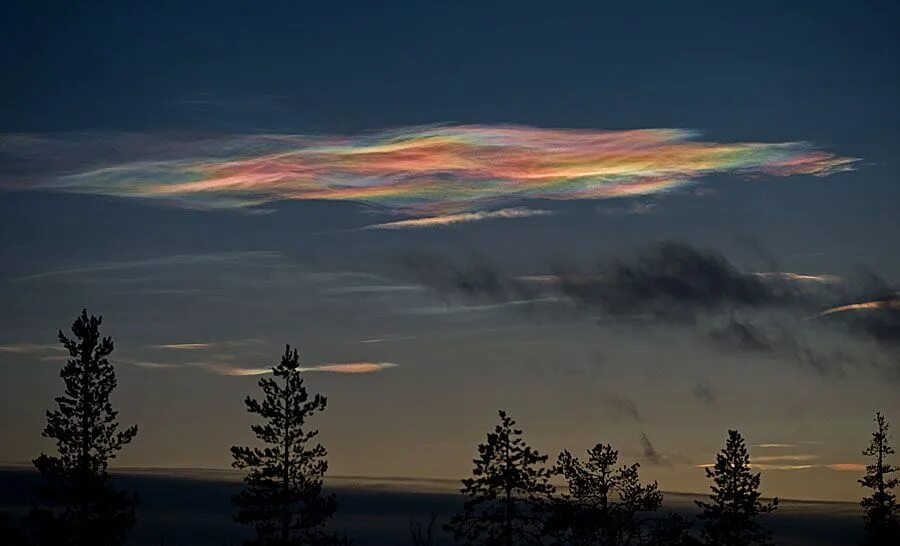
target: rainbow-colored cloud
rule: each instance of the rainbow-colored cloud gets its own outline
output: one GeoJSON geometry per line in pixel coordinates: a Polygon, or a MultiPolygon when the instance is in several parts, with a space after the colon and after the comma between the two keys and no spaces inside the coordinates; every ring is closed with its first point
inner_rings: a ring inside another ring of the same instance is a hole
{"type": "Polygon", "coordinates": [[[594,199],[653,194],[668,191],[710,174],[789,176],[802,174],[821,176],[852,169],[856,160],[817,150],[805,143],[721,143],[696,141],[697,134],[686,130],[658,129],[606,131],[532,128],[527,126],[439,125],[398,129],[374,134],[342,137],[283,135],[257,135],[198,141],[196,146],[184,143],[151,154],[146,158],[81,169],[36,185],[42,189],[163,200],[182,205],[216,208],[246,208],[280,200],[329,200],[368,203],[408,217],[428,217],[427,226],[498,217],[505,215],[461,216],[500,208],[529,199],[567,200],[594,199]],[[434,218],[457,214],[456,218],[443,222],[434,218]]]}

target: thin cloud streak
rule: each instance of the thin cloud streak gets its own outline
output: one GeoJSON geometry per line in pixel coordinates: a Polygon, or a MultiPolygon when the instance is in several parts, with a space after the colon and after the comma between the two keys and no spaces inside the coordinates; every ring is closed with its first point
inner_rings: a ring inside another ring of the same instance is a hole
{"type": "Polygon", "coordinates": [[[386,230],[415,229],[439,227],[462,223],[468,223],[496,219],[525,218],[539,216],[546,216],[554,214],[551,210],[531,209],[520,207],[491,211],[453,214],[441,216],[409,219],[366,226],[364,229],[373,230],[386,230]]]}
{"type": "Polygon", "coordinates": [[[340,363],[322,364],[310,367],[300,367],[301,372],[322,372],[348,374],[362,374],[375,373],[387,369],[397,367],[397,364],[389,362],[353,362],[349,363],[340,363]]]}
{"type": "Polygon", "coordinates": [[[360,340],[360,343],[370,344],[375,343],[380,343],[399,342],[413,340],[418,338],[415,336],[410,336],[388,336],[380,338],[372,338],[368,339],[360,340]]]}
{"type": "Polygon", "coordinates": [[[812,454],[783,454],[785,455],[763,456],[753,457],[750,462],[767,463],[783,461],[795,461],[793,462],[810,461],[820,458],[816,455],[812,454]]]}
{"type": "MultiPolygon", "coordinates": [[[[853,463],[815,464],[764,464],[751,462],[749,466],[753,469],[763,471],[775,470],[786,471],[812,470],[815,469],[825,469],[840,472],[859,472],[865,470],[865,465],[853,463]]],[[[712,468],[716,465],[713,463],[696,465],[696,468],[712,468]]]]}
{"type": "Polygon", "coordinates": [[[14,343],[8,344],[0,345],[0,354],[12,354],[21,355],[40,354],[50,352],[62,352],[66,350],[58,345],[29,343],[14,343]]]}
{"type": "Polygon", "coordinates": [[[820,274],[816,275],[808,274],[803,274],[792,272],[758,272],[752,274],[761,278],[766,279],[799,282],[809,282],[829,285],[844,282],[843,278],[835,275],[827,274],[820,274]]]}
{"type": "MultiPolygon", "coordinates": [[[[298,368],[302,373],[315,372],[347,374],[370,374],[398,366],[397,364],[388,362],[351,362],[347,363],[330,363],[298,368]]],[[[195,366],[219,375],[230,376],[252,376],[268,374],[272,372],[272,368],[251,367],[251,368],[239,367],[216,362],[196,362],[185,364],[187,366],[195,366]]]]}
{"type": "Polygon", "coordinates": [[[184,343],[178,343],[155,345],[151,345],[152,348],[159,349],[181,351],[195,351],[239,347],[263,343],[260,339],[247,339],[245,340],[223,341],[206,342],[184,343]]]}
{"type": "Polygon", "coordinates": [[[92,273],[147,268],[177,266],[185,265],[190,266],[242,262],[248,262],[255,263],[261,260],[280,258],[282,254],[272,251],[239,251],[235,252],[185,254],[162,256],[137,260],[101,263],[39,273],[13,279],[17,281],[26,281],[56,277],[62,277],[92,273]]]}

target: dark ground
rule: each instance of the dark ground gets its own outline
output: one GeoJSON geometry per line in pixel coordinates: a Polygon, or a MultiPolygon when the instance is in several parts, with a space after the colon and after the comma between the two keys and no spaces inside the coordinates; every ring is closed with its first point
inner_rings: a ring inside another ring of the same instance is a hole
{"type": "MultiPolygon", "coordinates": [[[[239,543],[244,531],[231,520],[232,508],[229,498],[239,490],[240,483],[234,473],[226,471],[133,471],[116,475],[121,486],[139,493],[138,523],[131,535],[129,545],[149,545],[219,546],[239,543]]],[[[409,545],[409,519],[426,521],[431,513],[436,513],[440,524],[461,507],[462,498],[452,492],[456,486],[454,482],[425,480],[334,478],[328,484],[338,497],[337,527],[349,531],[358,546],[409,545]]],[[[775,514],[763,519],[775,533],[776,544],[784,546],[832,546],[857,544],[860,535],[861,521],[859,507],[852,503],[784,501],[775,514]]],[[[27,509],[33,498],[39,476],[25,467],[0,468],[0,510],[19,512],[27,509]]],[[[693,495],[666,494],[666,504],[669,509],[685,513],[693,512],[693,495]]],[[[439,544],[449,546],[452,542],[442,535],[439,544]]]]}

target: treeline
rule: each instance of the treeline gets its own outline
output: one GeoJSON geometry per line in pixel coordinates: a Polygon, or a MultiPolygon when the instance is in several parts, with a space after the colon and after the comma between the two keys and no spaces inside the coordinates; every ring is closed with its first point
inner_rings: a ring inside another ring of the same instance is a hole
{"type": "MultiPolygon", "coordinates": [[[[729,431],[725,444],[706,473],[711,482],[709,500],[695,502],[700,510],[696,521],[662,510],[663,496],[656,482],[642,483],[638,464],[623,464],[614,447],[599,442],[581,457],[564,450],[553,463],[529,445],[511,417],[501,410],[499,423],[478,448],[471,477],[462,481],[465,504],[443,527],[456,543],[469,545],[678,546],[682,545],[737,546],[774,544],[773,535],[762,526],[758,516],[775,511],[779,501],[761,502],[759,473],[753,473],[744,439],[736,430],[729,431]],[[557,488],[553,480],[566,484],[557,488]]],[[[83,311],[71,326],[72,338],[59,331],[59,340],[70,356],[60,373],[66,389],[48,413],[43,435],[56,443],[56,454],[42,454],[32,461],[42,476],[39,504],[21,517],[0,513],[0,541],[6,545],[73,546],[116,546],[124,544],[136,520],[137,495],[117,489],[107,469],[111,460],[139,434],[137,426],[121,427],[109,398],[116,386],[115,370],[108,359],[113,350],[113,340],[100,334],[101,319],[83,311]]],[[[328,468],[325,448],[316,441],[317,431],[307,426],[307,420],[326,408],[326,397],[310,393],[304,385],[298,352],[288,346],[271,376],[259,380],[261,398],[246,397],[246,410],[259,418],[251,427],[257,445],[231,447],[234,468],[244,471],[244,489],[234,497],[234,521],[252,529],[252,537],[243,541],[246,546],[335,546],[352,544],[352,538],[330,524],[338,505],[335,495],[324,490],[323,480],[328,468]]],[[[863,498],[865,535],[864,546],[900,545],[900,510],[892,491],[898,484],[897,470],[887,459],[895,453],[889,443],[886,418],[877,412],[871,443],[862,453],[872,459],[859,483],[871,492],[863,498]]],[[[426,522],[410,522],[410,543],[416,546],[437,545],[436,515],[426,522]]]]}

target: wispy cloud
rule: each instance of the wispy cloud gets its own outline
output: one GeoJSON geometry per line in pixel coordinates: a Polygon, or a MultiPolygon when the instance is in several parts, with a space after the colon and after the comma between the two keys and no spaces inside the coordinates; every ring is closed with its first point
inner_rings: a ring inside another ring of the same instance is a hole
{"type": "Polygon", "coordinates": [[[366,226],[364,229],[397,230],[402,229],[416,229],[447,226],[454,224],[475,222],[494,219],[505,219],[552,215],[553,211],[538,209],[530,209],[521,207],[491,211],[451,214],[440,216],[409,219],[366,226]]]}
{"type": "Polygon", "coordinates": [[[768,449],[773,448],[791,448],[795,447],[795,444],[781,443],[763,443],[761,444],[755,444],[751,447],[768,449]]]}
{"type": "Polygon", "coordinates": [[[190,351],[211,350],[227,348],[241,347],[263,343],[260,339],[244,339],[242,340],[204,342],[184,343],[161,344],[159,345],[151,345],[151,348],[180,351],[190,351]]]}
{"type": "Polygon", "coordinates": [[[436,316],[478,312],[487,312],[510,308],[532,307],[536,305],[550,303],[557,303],[565,300],[558,297],[547,297],[534,299],[508,301],[494,304],[464,305],[448,305],[426,306],[396,310],[395,314],[422,315],[432,315],[436,316]]]}
{"type": "Polygon", "coordinates": [[[271,251],[239,251],[235,252],[207,253],[169,255],[136,260],[99,263],[70,268],[44,272],[17,278],[18,281],[23,281],[54,277],[62,277],[102,272],[129,270],[147,268],[179,266],[213,265],[238,262],[257,263],[263,260],[280,258],[280,253],[271,251]]]}
{"type": "Polygon", "coordinates": [[[758,272],[753,274],[761,278],[766,279],[797,282],[806,282],[824,284],[836,284],[844,281],[844,279],[836,275],[824,274],[803,274],[792,272],[758,272]]]}
{"type": "Polygon", "coordinates": [[[48,353],[49,352],[63,352],[66,350],[59,345],[32,343],[13,343],[0,345],[0,354],[31,355],[48,353]]]}
{"type": "Polygon", "coordinates": [[[380,343],[399,342],[412,340],[416,339],[416,336],[407,336],[387,336],[379,338],[372,338],[368,339],[360,340],[360,343],[370,344],[375,343],[380,343]]]}
{"type": "Polygon", "coordinates": [[[658,451],[644,432],[641,432],[642,460],[646,463],[656,466],[672,467],[672,463],[668,456],[658,451]]]}
{"type": "Polygon", "coordinates": [[[210,372],[220,375],[229,376],[251,376],[268,374],[272,372],[272,367],[241,367],[219,362],[192,362],[184,365],[198,367],[210,372]]]}
{"type": "Polygon", "coordinates": [[[675,129],[603,130],[546,129],[500,125],[430,125],[355,136],[248,135],[172,140],[143,135],[105,136],[74,134],[51,138],[29,135],[9,135],[1,138],[6,153],[42,176],[16,177],[16,184],[39,189],[151,199],[188,206],[214,208],[248,208],[279,200],[336,200],[368,203],[411,216],[441,216],[500,208],[525,199],[578,200],[656,194],[682,187],[699,178],[720,173],[754,176],[826,175],[854,168],[855,160],[818,150],[806,143],[719,143],[699,140],[696,132],[675,129]],[[48,164],[59,165],[60,173],[48,173],[48,164]]]}
{"type": "Polygon", "coordinates": [[[163,363],[151,361],[142,360],[128,361],[127,363],[137,367],[149,369],[167,369],[178,368],[182,365],[171,363],[163,363]]]}
{"type": "Polygon", "coordinates": [[[420,292],[426,289],[418,285],[360,285],[356,286],[339,287],[325,290],[326,293],[333,294],[347,294],[351,295],[360,294],[387,294],[401,292],[420,292]]]}
{"type": "Polygon", "coordinates": [[[636,403],[630,398],[619,395],[610,395],[601,400],[601,404],[610,412],[615,419],[629,419],[640,422],[644,420],[636,403]]]}
{"type": "Polygon", "coordinates": [[[784,462],[794,461],[792,462],[810,461],[818,459],[818,456],[813,454],[781,454],[783,455],[763,456],[759,456],[751,458],[751,462],[761,463],[784,462]]]}
{"type": "MultiPolygon", "coordinates": [[[[751,462],[750,467],[755,470],[766,471],[774,470],[783,471],[794,471],[820,469],[824,469],[841,472],[859,472],[865,470],[865,465],[853,463],[815,464],[779,464],[759,463],[751,462]]],[[[712,462],[706,464],[696,465],[697,468],[711,468],[715,466],[712,462]]]]}
{"type": "Polygon", "coordinates": [[[715,405],[717,401],[716,394],[708,380],[701,380],[696,383],[693,389],[694,396],[699,400],[709,405],[715,405]]]}

